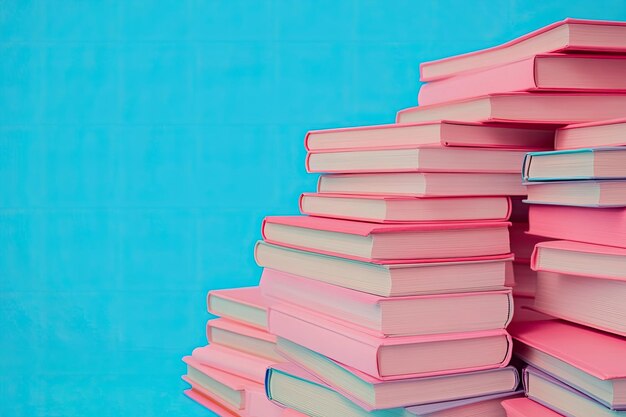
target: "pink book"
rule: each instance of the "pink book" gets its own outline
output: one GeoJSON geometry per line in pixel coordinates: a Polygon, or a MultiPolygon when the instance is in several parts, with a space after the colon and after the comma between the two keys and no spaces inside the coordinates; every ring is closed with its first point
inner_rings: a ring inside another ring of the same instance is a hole
{"type": "Polygon", "coordinates": [[[211,290],[207,296],[207,306],[208,312],[218,316],[226,317],[232,320],[244,323],[247,325],[262,329],[267,329],[267,303],[264,299],[259,288],[255,287],[247,287],[215,290],[211,290]]]}
{"type": "Polygon", "coordinates": [[[539,150],[543,149],[548,150],[553,148],[554,136],[554,129],[547,127],[530,128],[522,125],[514,126],[489,125],[477,123],[446,121],[400,125],[396,124],[320,130],[308,132],[305,138],[305,147],[309,152],[334,150],[383,148],[390,149],[429,145],[435,146],[497,148],[539,150]]]}
{"type": "Polygon", "coordinates": [[[265,372],[267,368],[275,363],[274,361],[256,356],[218,345],[207,345],[209,346],[200,347],[193,350],[192,356],[197,362],[215,369],[217,369],[260,384],[263,384],[265,377],[265,372]]]}
{"type": "Polygon", "coordinates": [[[479,196],[527,196],[527,191],[518,174],[508,173],[501,174],[497,173],[362,173],[358,174],[343,174],[321,175],[319,179],[317,192],[324,193],[399,196],[424,197],[456,197],[479,196]]]}
{"type": "Polygon", "coordinates": [[[407,262],[371,260],[367,262],[288,248],[259,241],[255,247],[255,259],[258,265],[264,267],[339,286],[381,296],[395,296],[492,290],[501,288],[512,272],[512,254],[469,258],[462,258],[441,260],[425,259],[407,262]]]}
{"type": "Polygon", "coordinates": [[[413,172],[445,172],[449,173],[460,172],[467,173],[471,172],[480,173],[518,173],[527,151],[490,148],[472,148],[431,146],[429,147],[419,147],[388,149],[380,148],[309,152],[305,163],[307,172],[316,173],[413,172]]]}
{"type": "Polygon", "coordinates": [[[211,344],[219,345],[234,349],[246,353],[272,360],[276,362],[281,362],[281,357],[275,352],[276,337],[266,331],[223,318],[218,318],[207,321],[207,341],[211,344]]]}
{"type": "Polygon", "coordinates": [[[245,389],[257,389],[263,385],[209,366],[202,363],[191,356],[186,356],[182,359],[187,365],[188,372],[182,379],[191,384],[193,389],[210,398],[215,398],[228,409],[239,413],[246,407],[245,396],[245,389]]]}
{"type": "Polygon", "coordinates": [[[441,375],[502,367],[509,362],[511,351],[510,337],[503,329],[466,333],[458,333],[441,335],[409,336],[382,338],[374,336],[359,330],[352,326],[341,325],[319,314],[285,305],[280,305],[270,309],[270,332],[328,357],[342,364],[349,366],[376,378],[385,380],[402,379],[412,377],[441,375]]]}
{"type": "Polygon", "coordinates": [[[522,92],[520,93],[502,93],[438,104],[408,108],[398,112],[396,120],[398,124],[411,123],[420,123],[442,120],[454,120],[466,122],[493,122],[561,125],[595,121],[623,117],[623,109],[626,105],[626,93],[545,93],[539,94],[522,92]]]}
{"type": "Polygon", "coordinates": [[[454,333],[505,328],[511,320],[513,304],[510,288],[493,291],[397,297],[382,297],[344,288],[270,269],[264,269],[260,285],[265,296],[280,303],[301,307],[321,314],[341,324],[356,326],[379,337],[406,335],[454,333]]]}
{"type": "Polygon", "coordinates": [[[341,364],[311,350],[279,337],[278,350],[293,364],[298,365],[323,381],[336,391],[368,411],[380,409],[430,404],[458,400],[466,400],[474,397],[504,393],[511,393],[519,384],[517,369],[509,366],[503,368],[428,377],[420,377],[389,381],[383,381],[341,364]]]}
{"type": "Polygon", "coordinates": [[[262,227],[263,238],[266,242],[287,247],[364,261],[379,260],[402,261],[406,263],[411,260],[424,259],[462,258],[506,254],[510,252],[507,222],[483,222],[408,224],[379,224],[317,217],[307,216],[276,216],[265,218],[262,227]]]}
{"type": "Polygon", "coordinates": [[[530,228],[529,233],[550,238],[626,248],[626,208],[595,208],[540,205],[531,205],[529,213],[529,220],[530,228]]]}
{"type": "Polygon", "coordinates": [[[484,197],[453,197],[428,198],[375,195],[329,194],[317,193],[303,193],[300,198],[299,204],[301,213],[315,216],[381,223],[437,222],[458,221],[483,221],[487,220],[504,221],[508,219],[511,209],[510,199],[504,196],[484,197]]]}
{"type": "Polygon", "coordinates": [[[534,309],[552,316],[616,334],[626,336],[626,302],[626,286],[623,280],[604,279],[547,272],[539,272],[537,280],[534,309]]]}
{"type": "Polygon", "coordinates": [[[567,18],[567,19],[554,23],[497,46],[473,52],[428,62],[420,64],[420,80],[424,82],[437,80],[468,72],[518,61],[538,54],[558,52],[591,52],[620,53],[626,52],[626,26],[624,22],[610,21],[587,20],[567,18]]]}
{"type": "Polygon", "coordinates": [[[624,338],[559,320],[513,323],[508,329],[515,340],[515,354],[534,367],[540,369],[582,392],[608,407],[620,410],[626,410],[626,342],[624,338]]]}
{"type": "Polygon", "coordinates": [[[568,241],[552,241],[540,243],[536,246],[532,256],[531,267],[536,271],[543,271],[597,278],[626,281],[626,249],[568,241]]]}
{"type": "Polygon", "coordinates": [[[569,206],[607,208],[614,207],[626,207],[626,182],[621,179],[611,180],[577,180],[534,182],[527,182],[528,197],[526,202],[530,204],[541,204],[569,206]]]}
{"type": "Polygon", "coordinates": [[[554,144],[555,150],[581,149],[588,148],[607,147],[622,146],[626,145],[626,118],[617,118],[619,119],[605,120],[595,122],[567,125],[556,130],[554,144]]]}
{"type": "Polygon", "coordinates": [[[507,399],[501,403],[506,412],[507,417],[565,417],[561,414],[559,414],[528,398],[516,398],[514,399],[507,399]]]}
{"type": "MultiPolygon", "coordinates": [[[[211,397],[204,392],[196,387],[191,389],[185,390],[184,393],[188,397],[217,415],[221,417],[239,417],[243,415],[230,409],[218,400],[211,397]]],[[[193,381],[183,378],[193,387],[197,385],[193,381]]]]}
{"type": "Polygon", "coordinates": [[[570,91],[575,92],[626,92],[626,59],[622,56],[544,54],[534,56],[526,59],[475,72],[428,83],[421,86],[418,97],[419,105],[429,105],[477,97],[490,94],[516,92],[570,91]]]}

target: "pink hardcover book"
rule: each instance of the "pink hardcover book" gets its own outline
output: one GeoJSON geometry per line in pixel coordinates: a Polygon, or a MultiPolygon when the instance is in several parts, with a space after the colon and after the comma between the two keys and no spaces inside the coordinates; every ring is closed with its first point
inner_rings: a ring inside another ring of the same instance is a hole
{"type": "Polygon", "coordinates": [[[477,123],[446,121],[400,125],[396,124],[343,128],[309,131],[305,138],[305,147],[309,152],[321,151],[355,149],[369,149],[373,148],[390,149],[430,145],[435,146],[497,148],[535,150],[549,150],[553,148],[554,136],[554,129],[549,128],[531,128],[522,125],[514,126],[489,125],[477,123]]]}
{"type": "Polygon", "coordinates": [[[538,272],[534,309],[548,315],[626,337],[626,302],[626,286],[624,281],[611,279],[600,279],[589,277],[555,273],[551,272],[538,272]]]}
{"type": "Polygon", "coordinates": [[[257,339],[271,343],[275,343],[277,338],[266,331],[256,328],[227,319],[222,318],[218,318],[207,321],[207,339],[209,343],[215,342],[214,334],[220,330],[238,334],[247,337],[257,339]]]}
{"type": "Polygon", "coordinates": [[[626,208],[598,208],[576,207],[545,205],[531,205],[529,212],[529,222],[530,228],[529,233],[556,239],[577,241],[581,242],[626,248],[626,208]]]}
{"type": "Polygon", "coordinates": [[[429,404],[474,398],[480,396],[512,392],[519,384],[519,377],[516,369],[510,366],[494,369],[428,377],[407,378],[398,380],[384,381],[337,362],[311,350],[279,337],[278,349],[291,363],[299,366],[319,378],[331,388],[368,411],[382,409],[429,404]]]}
{"type": "Polygon", "coordinates": [[[232,320],[244,323],[250,326],[262,329],[267,329],[267,302],[263,297],[259,288],[255,287],[247,287],[215,290],[211,290],[207,296],[207,306],[208,312],[218,316],[226,317],[232,320]]]}
{"type": "Polygon", "coordinates": [[[565,417],[528,398],[516,398],[514,399],[507,399],[501,403],[507,414],[507,417],[565,417]]]}
{"type": "Polygon", "coordinates": [[[197,391],[206,396],[217,399],[228,408],[239,413],[245,408],[245,390],[262,387],[262,385],[252,381],[212,367],[202,363],[192,356],[184,356],[183,361],[188,365],[188,374],[182,377],[187,383],[194,384],[193,388],[197,391]]]}
{"type": "Polygon", "coordinates": [[[477,97],[497,93],[559,91],[585,92],[626,92],[626,59],[622,56],[582,55],[544,54],[480,71],[461,75],[421,85],[418,98],[419,105],[429,105],[477,97]]]}
{"type": "Polygon", "coordinates": [[[352,259],[368,261],[377,260],[402,261],[407,264],[410,260],[429,259],[462,258],[506,254],[510,252],[508,230],[508,222],[472,222],[405,224],[380,224],[307,216],[274,216],[263,219],[262,234],[266,242],[291,248],[352,259]]]}
{"type": "Polygon", "coordinates": [[[509,325],[509,331],[512,337],[522,343],[540,350],[592,375],[601,380],[622,379],[626,377],[626,339],[600,331],[559,320],[541,321],[515,324],[509,325]]]}
{"type": "Polygon", "coordinates": [[[282,359],[275,351],[276,337],[266,331],[223,318],[208,320],[206,330],[208,343],[224,346],[246,353],[272,360],[279,363],[282,359]]]}
{"type": "Polygon", "coordinates": [[[359,174],[338,174],[320,175],[317,192],[324,193],[397,196],[424,197],[456,197],[479,196],[527,196],[527,191],[518,174],[508,173],[504,174],[492,173],[363,173],[359,174]]]}
{"type": "Polygon", "coordinates": [[[527,151],[491,148],[474,148],[431,146],[421,147],[386,149],[382,148],[334,150],[313,152],[307,153],[305,164],[307,172],[314,173],[352,173],[415,172],[474,173],[518,173],[527,151]]]}
{"type": "Polygon", "coordinates": [[[610,408],[618,410],[626,410],[626,342],[625,338],[560,320],[549,320],[511,324],[508,329],[515,340],[515,354],[532,366],[556,378],[610,408]]]}
{"type": "Polygon", "coordinates": [[[586,148],[609,147],[622,146],[626,145],[626,118],[617,118],[619,119],[605,120],[587,123],[573,124],[557,129],[555,134],[554,147],[557,150],[582,149],[586,148]]]}
{"type": "Polygon", "coordinates": [[[342,324],[356,326],[379,337],[406,335],[454,333],[505,328],[511,320],[513,305],[510,288],[492,291],[396,297],[381,297],[269,269],[264,269],[260,285],[264,294],[280,303],[285,303],[323,314],[328,318],[342,324]]]}
{"type": "Polygon", "coordinates": [[[372,294],[390,297],[409,295],[479,291],[500,289],[513,271],[511,266],[512,254],[467,258],[445,259],[424,259],[407,262],[384,260],[361,261],[289,248],[260,241],[255,247],[255,259],[258,265],[264,267],[372,294]]]}
{"type": "Polygon", "coordinates": [[[203,390],[196,385],[193,381],[183,378],[187,382],[194,388],[188,389],[184,391],[184,394],[199,404],[221,417],[239,417],[243,415],[241,414],[229,409],[226,405],[206,394],[209,392],[203,390]]]}
{"type": "Polygon", "coordinates": [[[612,21],[586,20],[569,18],[549,25],[497,46],[473,52],[428,62],[420,64],[420,80],[423,82],[441,79],[468,72],[521,60],[538,54],[558,52],[592,52],[621,53],[626,52],[626,26],[624,22],[612,21]]]}
{"type": "Polygon", "coordinates": [[[256,356],[218,345],[207,345],[209,346],[199,347],[193,350],[192,357],[198,362],[205,365],[258,383],[263,384],[265,377],[265,372],[267,368],[275,363],[274,361],[256,356]]]}
{"type": "Polygon", "coordinates": [[[454,221],[506,221],[510,215],[511,209],[510,198],[505,196],[483,197],[427,197],[423,198],[395,196],[309,193],[305,193],[300,196],[299,205],[301,213],[315,216],[381,223],[400,223],[417,222],[432,223],[454,221]]]}
{"type": "Polygon", "coordinates": [[[396,120],[399,124],[409,123],[430,122],[440,120],[456,120],[466,122],[491,122],[564,125],[623,117],[623,109],[626,105],[626,94],[622,93],[535,93],[519,92],[517,93],[502,93],[444,103],[425,106],[412,107],[398,112],[396,120]]]}
{"type": "Polygon", "coordinates": [[[626,249],[569,241],[552,241],[540,243],[536,246],[531,259],[531,268],[536,271],[543,271],[597,278],[626,281],[626,249]]]}
{"type": "Polygon", "coordinates": [[[351,367],[379,379],[390,380],[422,376],[430,376],[497,368],[506,366],[510,358],[512,345],[508,334],[503,329],[474,332],[439,335],[411,336],[380,338],[359,330],[352,326],[341,325],[318,314],[291,306],[278,305],[270,310],[270,332],[328,357],[340,363],[351,367]]]}

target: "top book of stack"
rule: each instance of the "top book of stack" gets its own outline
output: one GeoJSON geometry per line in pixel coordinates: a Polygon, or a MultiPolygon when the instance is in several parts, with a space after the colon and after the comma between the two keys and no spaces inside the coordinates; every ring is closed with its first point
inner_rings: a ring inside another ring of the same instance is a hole
{"type": "Polygon", "coordinates": [[[523,60],[540,54],[555,53],[585,52],[590,53],[626,53],[626,22],[585,20],[569,18],[555,23],[498,46],[466,54],[420,64],[420,81],[425,82],[440,80],[457,75],[523,60]]]}

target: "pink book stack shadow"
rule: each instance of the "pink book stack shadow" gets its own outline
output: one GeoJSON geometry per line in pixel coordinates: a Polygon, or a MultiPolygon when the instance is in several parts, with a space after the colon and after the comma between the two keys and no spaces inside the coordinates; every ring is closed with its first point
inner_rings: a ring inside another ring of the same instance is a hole
{"type": "Polygon", "coordinates": [[[188,396],[220,415],[270,416],[305,415],[320,417],[347,416],[626,416],[625,350],[626,326],[626,148],[619,147],[626,143],[626,27],[625,23],[567,19],[490,49],[421,64],[420,105],[397,112],[395,124],[314,130],[305,135],[305,170],[319,175],[316,191],[300,195],[300,216],[266,216],[253,254],[262,271],[259,286],[209,292],[208,311],[219,317],[207,323],[208,346],[197,348],[186,360],[188,396]],[[526,366],[521,374],[509,363],[513,354],[526,366]]]}

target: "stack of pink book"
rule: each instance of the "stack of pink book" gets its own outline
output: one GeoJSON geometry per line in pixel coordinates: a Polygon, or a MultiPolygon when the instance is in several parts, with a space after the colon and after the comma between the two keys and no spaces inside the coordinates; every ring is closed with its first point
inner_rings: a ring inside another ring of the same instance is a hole
{"type": "Polygon", "coordinates": [[[191,397],[228,415],[392,416],[622,416],[626,400],[624,364],[626,252],[626,188],[620,188],[626,175],[623,143],[625,120],[609,120],[626,116],[626,24],[567,19],[495,48],[422,64],[419,106],[399,111],[395,124],[310,131],[305,138],[307,172],[320,174],[316,192],[300,195],[300,216],[267,216],[262,225],[262,240],[255,246],[255,260],[263,269],[259,287],[210,292],[208,310],[222,318],[208,322],[209,346],[196,349],[187,361],[191,397]],[[526,398],[520,398],[518,371],[509,365],[514,343],[506,327],[515,319],[511,332],[518,342],[517,357],[532,366],[524,370],[526,398]],[[554,153],[556,133],[556,148],[595,148],[554,153]],[[559,317],[588,327],[570,324],[552,318],[559,317]],[[521,203],[527,197],[532,206],[521,203]]]}
{"type": "Polygon", "coordinates": [[[207,298],[208,312],[220,317],[208,321],[206,331],[207,338],[209,345],[197,348],[190,355],[183,358],[187,366],[187,374],[182,378],[192,386],[184,393],[220,416],[273,417],[296,416],[301,414],[277,405],[267,399],[264,383],[266,371],[269,367],[285,361],[276,351],[276,337],[267,332],[268,304],[261,294],[259,286],[211,291],[207,298]]]}
{"type": "Polygon", "coordinates": [[[522,178],[527,189],[530,206],[526,219],[522,208],[517,209],[519,223],[511,227],[511,245],[516,257],[514,294],[516,303],[516,316],[509,330],[516,341],[514,354],[529,365],[522,375],[528,399],[507,400],[502,403],[509,416],[626,416],[626,373],[623,365],[626,361],[626,183],[626,106],[620,103],[624,100],[626,25],[620,22],[599,22],[568,19],[496,48],[424,64],[422,68],[422,81],[429,81],[419,92],[420,107],[399,113],[399,121],[414,122],[436,114],[444,118],[453,113],[464,120],[480,117],[492,122],[510,123],[514,121],[537,126],[542,123],[555,127],[554,150],[529,152],[522,166],[522,178]]]}

